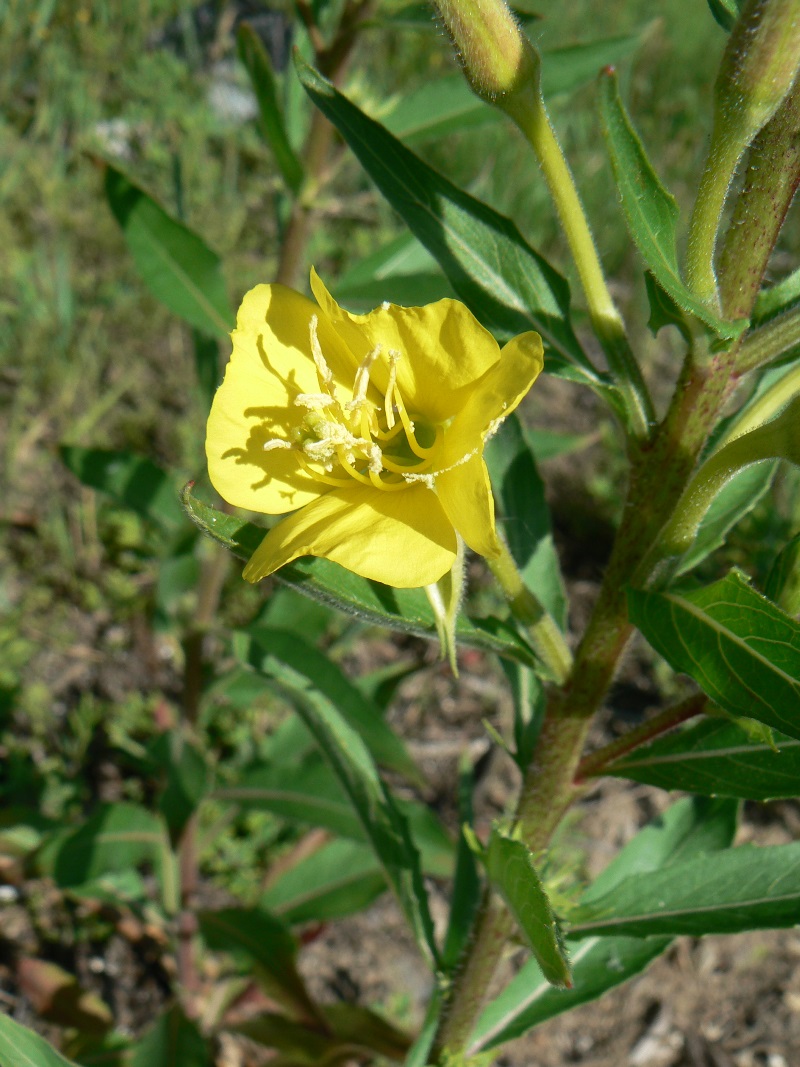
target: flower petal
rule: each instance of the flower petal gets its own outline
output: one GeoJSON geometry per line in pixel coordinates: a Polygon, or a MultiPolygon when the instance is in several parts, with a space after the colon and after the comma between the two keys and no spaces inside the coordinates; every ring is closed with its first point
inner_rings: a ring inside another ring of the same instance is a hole
{"type": "Polygon", "coordinates": [[[411,588],[434,583],[449,570],[456,556],[457,543],[454,531],[435,495],[424,486],[413,486],[393,493],[355,484],[353,488],[332,490],[281,522],[269,532],[244,569],[243,576],[251,582],[258,581],[299,556],[310,555],[326,557],[363,576],[399,588],[411,588]]]}
{"type": "Polygon", "coordinates": [[[487,468],[481,455],[476,454],[467,461],[439,475],[436,481],[437,496],[448,518],[465,542],[472,550],[489,559],[499,557],[501,548],[496,531],[494,505],[487,468]]]}
{"type": "Polygon", "coordinates": [[[269,514],[281,514],[303,506],[329,488],[308,476],[301,466],[297,454],[281,447],[265,450],[264,445],[273,440],[287,440],[291,430],[300,424],[307,411],[293,403],[298,393],[319,393],[320,387],[311,348],[310,327],[313,315],[319,317],[318,338],[335,379],[343,382],[349,399],[355,369],[352,359],[331,327],[319,315],[317,306],[307,298],[281,285],[260,285],[246,294],[237,317],[237,328],[232,332],[233,352],[222,383],[215,396],[208,422],[206,445],[210,479],[222,497],[234,505],[269,514]]]}
{"type": "Polygon", "coordinates": [[[385,359],[390,350],[402,353],[397,368],[397,383],[411,417],[422,417],[433,422],[442,422],[453,417],[462,407],[472,385],[500,360],[500,349],[492,335],[482,327],[465,305],[452,299],[443,299],[423,307],[404,307],[388,304],[363,315],[352,314],[339,307],[314,270],[311,271],[311,288],[326,317],[358,362],[379,346],[382,359],[382,372],[377,365],[372,374],[378,386],[385,389],[388,367],[385,359]]]}
{"type": "Polygon", "coordinates": [[[489,369],[478,382],[473,384],[462,408],[447,428],[443,445],[436,457],[436,467],[441,470],[465,462],[465,457],[480,453],[487,434],[496,422],[510,414],[527,393],[543,366],[543,349],[540,336],[533,331],[520,335],[508,342],[502,350],[499,362],[489,369]]]}

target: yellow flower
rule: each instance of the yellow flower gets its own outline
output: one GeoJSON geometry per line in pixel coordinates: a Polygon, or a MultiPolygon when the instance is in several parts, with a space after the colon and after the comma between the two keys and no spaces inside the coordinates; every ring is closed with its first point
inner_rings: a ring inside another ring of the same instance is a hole
{"type": "Polygon", "coordinates": [[[302,554],[326,557],[359,574],[398,588],[429,585],[444,576],[457,556],[457,533],[471,549],[491,559],[500,554],[489,479],[482,455],[485,439],[523,398],[542,367],[542,344],[536,332],[519,335],[502,349],[462,303],[447,299],[416,309],[386,304],[366,315],[352,315],[338,306],[314,271],[310,281],[317,303],[281,285],[259,285],[245,296],[232,337],[234,351],[209,416],[206,445],[211,481],[225,500],[239,507],[267,514],[293,513],[271,529],[244,569],[244,577],[254,583],[302,554]]]}

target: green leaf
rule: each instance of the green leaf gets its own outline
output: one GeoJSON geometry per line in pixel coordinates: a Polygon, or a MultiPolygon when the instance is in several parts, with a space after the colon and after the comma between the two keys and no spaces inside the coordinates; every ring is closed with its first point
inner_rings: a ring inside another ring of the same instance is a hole
{"type": "Polygon", "coordinates": [[[159,526],[164,532],[171,534],[186,528],[176,487],[168,474],[149,460],[126,451],[116,451],[60,445],[59,455],[66,466],[83,484],[107,494],[116,502],[159,526]]]}
{"type": "Polygon", "coordinates": [[[379,189],[417,237],[439,263],[455,291],[488,328],[506,336],[532,329],[539,331],[548,349],[547,369],[594,387],[611,401],[619,397],[606,376],[597,371],[581,348],[569,322],[569,290],[565,279],[526,243],[513,222],[464,192],[418,158],[382,126],[365,115],[316,72],[301,61],[297,62],[298,76],[315,104],[336,126],[379,189]]]}
{"type": "Polygon", "coordinates": [[[529,945],[546,980],[556,988],[571,988],[572,978],[559,924],[532,861],[531,854],[524,844],[501,833],[494,827],[485,854],[485,865],[491,882],[502,895],[529,945]]]}
{"type": "Polygon", "coordinates": [[[539,475],[534,456],[526,441],[522,427],[515,414],[506,418],[487,445],[485,457],[498,506],[499,520],[513,557],[525,583],[562,628],[566,622],[567,601],[558,558],[555,548],[543,481],[539,475]]]}
{"type": "Polygon", "coordinates": [[[758,463],[745,468],[735,474],[716,495],[701,521],[697,534],[689,550],[681,558],[675,575],[687,573],[724,544],[729,531],[751,511],[769,490],[777,469],[778,463],[758,463]]]}
{"type": "Polygon", "coordinates": [[[166,906],[170,907],[175,900],[174,863],[164,825],[160,818],[141,807],[127,803],[113,803],[102,806],[78,828],[60,833],[42,848],[37,861],[41,870],[51,875],[61,888],[75,888],[129,868],[137,868],[143,864],[151,864],[158,873],[166,906]]]}
{"type": "Polygon", "coordinates": [[[206,334],[227,335],[233,327],[234,318],[227,296],[219,258],[198,236],[181,223],[172,218],[147,194],[107,162],[105,188],[109,205],[122,229],[127,244],[142,279],[151,292],[175,314],[206,334]]]}
{"type": "MultiPolygon", "coordinates": [[[[419,144],[489,123],[503,121],[503,111],[488,106],[471,91],[463,76],[459,74],[429,81],[417,90],[402,95],[389,112],[381,116],[385,126],[394,136],[409,144],[419,144]]],[[[542,53],[542,89],[546,99],[569,93],[595,78],[601,68],[622,58],[638,45],[638,36],[618,36],[565,47],[542,53]]]]}
{"type": "Polygon", "coordinates": [[[155,1025],[133,1049],[130,1058],[130,1067],[213,1067],[214,1062],[209,1047],[195,1024],[185,1016],[178,1005],[174,1005],[158,1019],[155,1025]]]}
{"type": "Polygon", "coordinates": [[[730,32],[738,18],[740,6],[737,0],[708,0],[710,10],[715,20],[726,32],[730,32]]]}
{"type": "Polygon", "coordinates": [[[790,540],[774,560],[767,577],[765,585],[765,595],[788,614],[794,616],[800,615],[800,533],[790,540]]]}
{"type": "Polygon", "coordinates": [[[433,963],[438,958],[417,849],[412,842],[407,822],[380,777],[367,747],[331,701],[317,689],[307,688],[303,675],[286,664],[269,656],[268,671],[278,687],[294,705],[315,737],[319,746],[350,799],[423,954],[433,963]]]}
{"type": "Polygon", "coordinates": [[[317,1010],[296,967],[297,943],[285,923],[263,908],[231,908],[214,911],[200,911],[197,915],[200,935],[211,950],[230,953],[248,974],[255,968],[256,977],[270,997],[305,1020],[318,1020],[317,1010]]]}
{"type": "Polygon", "coordinates": [[[624,879],[612,891],[578,907],[571,917],[570,939],[609,934],[645,937],[686,934],[696,936],[796,926],[800,904],[800,843],[762,848],[747,845],[728,849],[673,865],[664,870],[624,879]]]}
{"type": "Polygon", "coordinates": [[[800,737],[800,624],[756,592],[739,572],[733,571],[725,578],[703,589],[659,593],[629,590],[628,597],[630,619],[675,670],[690,675],[714,702],[732,715],[750,717],[794,737],[800,737]]]}
{"type": "Polygon", "coordinates": [[[676,789],[703,795],[718,795],[760,801],[800,797],[800,741],[775,733],[772,746],[766,741],[755,741],[736,723],[718,719],[709,719],[641,747],[604,768],[602,774],[629,779],[667,789],[676,789]]]}
{"type": "Polygon", "coordinates": [[[355,841],[336,840],[328,843],[312,855],[298,863],[271,883],[261,898],[261,903],[288,923],[323,922],[351,915],[367,907],[386,890],[387,886],[382,870],[371,849],[355,841]]]}
{"type": "Polygon", "coordinates": [[[301,694],[313,687],[335,706],[350,726],[357,731],[377,763],[388,769],[396,771],[417,784],[423,781],[419,770],[408,753],[404,744],[383,719],[381,712],[346,676],[328,657],[292,633],[279,629],[254,624],[235,637],[235,651],[240,660],[249,664],[260,673],[270,676],[269,664],[277,661],[291,668],[293,676],[300,680],[301,694]]]}
{"type": "Polygon", "coordinates": [[[754,310],[754,320],[756,324],[760,325],[796,304],[800,299],[800,267],[779,282],[770,288],[761,291],[758,295],[754,310]]]}
{"type": "MultiPolygon", "coordinates": [[[[569,990],[557,990],[547,982],[534,958],[529,961],[495,1000],[490,1003],[479,1018],[468,1054],[474,1055],[520,1036],[550,1018],[592,1000],[639,973],[670,944],[670,937],[652,938],[609,937],[587,939],[571,946],[570,957],[574,986],[569,990]]],[[[679,801],[638,834],[607,867],[584,895],[584,901],[610,891],[624,879],[664,867],[681,859],[727,847],[732,842],[736,824],[736,805],[729,801],[712,801],[694,798],[679,801]]]]}
{"type": "Polygon", "coordinates": [[[239,56],[248,73],[259,107],[259,127],[265,141],[271,146],[278,167],[289,189],[296,194],[300,191],[304,178],[303,166],[289,143],[278,101],[276,86],[269,58],[257,33],[245,22],[239,26],[237,40],[239,56]]]}
{"type": "Polygon", "coordinates": [[[220,369],[219,348],[217,337],[208,335],[199,330],[193,330],[193,339],[195,370],[199,396],[204,411],[208,412],[221,379],[220,369]]]}
{"type": "Polygon", "coordinates": [[[22,957],[16,961],[16,978],[23,994],[41,1018],[62,1027],[77,1029],[83,1033],[96,1035],[106,1033],[113,1025],[113,1018],[110,1008],[97,994],[82,988],[76,977],[51,961],[22,957]]]}
{"type": "Polygon", "coordinates": [[[44,1038],[17,1023],[5,1014],[0,1014],[0,1062],[8,1067],[78,1067],[72,1061],[68,1060],[50,1046],[44,1038]]]}
{"type": "Polygon", "coordinates": [[[451,895],[451,910],[441,958],[442,970],[451,973],[461,960],[462,952],[473,930],[473,923],[479,904],[482,888],[475,855],[467,839],[465,828],[473,829],[474,821],[472,794],[474,785],[472,768],[467,757],[463,757],[459,769],[459,787],[458,792],[460,833],[456,856],[456,866],[451,895]]]}
{"type": "Polygon", "coordinates": [[[340,283],[334,287],[335,295],[338,303],[355,313],[365,313],[371,311],[385,301],[403,306],[420,306],[447,297],[453,297],[453,289],[439,270],[394,276],[389,281],[375,278],[347,287],[340,283]]]}
{"type": "Polygon", "coordinates": [[[173,843],[178,841],[187,823],[208,791],[210,783],[209,767],[202,751],[187,741],[177,729],[159,736],[149,748],[149,753],[154,760],[163,777],[163,790],[158,801],[158,808],[165,820],[173,843]]]}
{"type": "Polygon", "coordinates": [[[630,121],[619,96],[616,77],[613,71],[604,71],[600,81],[600,110],[605,138],[619,195],[630,233],[653,276],[675,304],[693,315],[722,338],[735,340],[746,326],[746,322],[726,323],[710,312],[708,308],[692,294],[681,278],[677,262],[676,245],[677,203],[660,182],[630,121]]]}
{"type": "MultiPolygon", "coordinates": [[[[325,559],[306,557],[282,568],[275,577],[301,593],[346,613],[388,628],[431,638],[437,636],[432,608],[423,589],[394,589],[363,578],[325,559]]],[[[185,509],[194,524],[242,558],[248,560],[266,534],[264,529],[215,509],[192,496],[188,485],[180,496],[185,509]]],[[[462,614],[459,618],[456,633],[460,643],[533,665],[537,662],[532,649],[510,624],[495,618],[470,620],[462,614]]]]}

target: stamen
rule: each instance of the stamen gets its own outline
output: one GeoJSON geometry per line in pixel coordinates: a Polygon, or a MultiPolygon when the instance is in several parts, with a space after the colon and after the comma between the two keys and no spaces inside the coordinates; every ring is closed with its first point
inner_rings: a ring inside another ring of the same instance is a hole
{"type": "Polygon", "coordinates": [[[391,430],[395,426],[394,405],[393,395],[396,391],[397,364],[402,354],[395,350],[389,350],[389,379],[385,394],[384,410],[388,429],[391,430]]]}
{"type": "Polygon", "coordinates": [[[413,423],[409,417],[399,391],[395,390],[397,409],[404,427],[409,446],[414,454],[423,459],[427,458],[431,453],[433,446],[426,448],[420,445],[417,441],[414,432],[415,428],[413,423]]]}
{"type": "Polygon", "coordinates": [[[311,410],[318,410],[333,406],[336,402],[333,397],[328,394],[318,393],[299,393],[294,399],[294,405],[311,410]]]}
{"type": "Polygon", "coordinates": [[[279,449],[292,450],[296,447],[293,442],[281,439],[271,439],[263,443],[262,447],[264,451],[269,451],[279,449]]]}
{"type": "Polygon", "coordinates": [[[352,399],[344,406],[349,410],[355,410],[365,403],[368,388],[370,384],[370,371],[371,367],[380,354],[380,344],[364,357],[357,370],[354,383],[352,399]]]}
{"type": "Polygon", "coordinates": [[[336,478],[327,473],[318,471],[314,469],[305,457],[301,454],[298,458],[303,469],[314,479],[335,487],[347,487],[350,483],[350,478],[336,478]]]}

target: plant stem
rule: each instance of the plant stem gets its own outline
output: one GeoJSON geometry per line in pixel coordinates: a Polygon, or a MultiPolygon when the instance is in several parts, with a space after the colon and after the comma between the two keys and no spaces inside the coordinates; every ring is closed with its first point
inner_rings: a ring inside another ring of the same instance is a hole
{"type": "Polygon", "coordinates": [[[578,766],[575,779],[576,784],[580,784],[588,778],[597,777],[604,773],[605,769],[616,760],[646,742],[654,739],[680,724],[702,713],[709,700],[703,693],[697,693],[664,710],[649,720],[582,759],[578,766]]]}
{"type": "Polygon", "coordinates": [[[731,137],[713,135],[690,221],[685,268],[686,282],[695,295],[715,310],[720,311],[719,298],[714,263],[715,250],[720,221],[731,180],[736,169],[743,147],[739,140],[731,137]]]}
{"type": "Polygon", "coordinates": [[[553,680],[560,684],[566,681],[572,666],[572,656],[563,635],[553,619],[536,597],[526,586],[505,541],[501,538],[502,553],[498,559],[488,561],[491,569],[507,598],[514,617],[526,627],[533,648],[553,680]]]}
{"type": "Polygon", "coordinates": [[[795,306],[781,315],[777,316],[758,329],[749,334],[741,348],[736,366],[736,373],[742,375],[781,356],[800,344],[800,306],[795,306]]]}
{"type": "Polygon", "coordinates": [[[622,319],[606,283],[592,234],[571,173],[547,114],[541,94],[529,93],[508,111],[535,151],[575,262],[586,299],[592,324],[607,356],[611,370],[626,400],[633,434],[640,439],[646,438],[654,421],[652,402],[638,363],[627,340],[622,319]]]}

